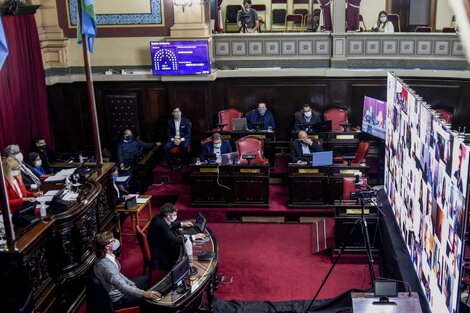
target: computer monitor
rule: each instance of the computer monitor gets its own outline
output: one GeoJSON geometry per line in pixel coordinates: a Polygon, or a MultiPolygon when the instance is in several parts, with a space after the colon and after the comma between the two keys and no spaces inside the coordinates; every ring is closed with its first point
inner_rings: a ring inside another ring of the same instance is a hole
{"type": "Polygon", "coordinates": [[[320,166],[325,166],[332,165],[333,163],[333,151],[323,151],[325,152],[320,152],[312,153],[312,160],[311,165],[315,167],[320,166]]]}
{"type": "Polygon", "coordinates": [[[172,268],[171,273],[173,290],[177,289],[181,281],[185,279],[188,275],[190,270],[189,257],[190,256],[186,255],[172,268]]]}
{"type": "Polygon", "coordinates": [[[396,297],[398,296],[397,289],[397,283],[396,281],[388,280],[378,280],[374,281],[374,296],[377,297],[396,297]]]}
{"type": "Polygon", "coordinates": [[[207,223],[207,219],[200,213],[199,212],[196,218],[196,226],[200,232],[203,232],[205,230],[207,223]]]}
{"type": "Polygon", "coordinates": [[[247,122],[246,118],[233,118],[232,120],[232,124],[233,130],[245,130],[247,127],[247,122]]]}
{"type": "Polygon", "coordinates": [[[236,152],[232,152],[230,153],[226,153],[221,155],[221,164],[224,165],[231,165],[235,164],[236,158],[238,155],[238,153],[236,152]]]}

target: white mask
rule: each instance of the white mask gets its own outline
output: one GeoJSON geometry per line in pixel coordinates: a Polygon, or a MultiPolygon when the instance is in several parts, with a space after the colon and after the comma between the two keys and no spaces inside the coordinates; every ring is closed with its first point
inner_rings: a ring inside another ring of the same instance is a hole
{"type": "Polygon", "coordinates": [[[42,164],[42,160],[38,160],[34,162],[35,167],[40,167],[42,164]]]}
{"type": "Polygon", "coordinates": [[[12,170],[11,173],[12,177],[15,177],[19,175],[20,171],[21,170],[12,170]]]}
{"type": "Polygon", "coordinates": [[[112,248],[113,252],[118,250],[118,249],[120,246],[120,241],[118,239],[114,239],[114,241],[112,243],[112,248]]]}
{"type": "Polygon", "coordinates": [[[385,23],[387,21],[387,17],[380,17],[380,21],[383,23],[385,23]]]}
{"type": "Polygon", "coordinates": [[[22,163],[24,159],[23,156],[24,155],[20,152],[16,154],[15,153],[15,157],[18,162],[22,163]]]}
{"type": "Polygon", "coordinates": [[[305,117],[310,118],[312,116],[312,112],[310,111],[306,112],[304,112],[305,117]]]}

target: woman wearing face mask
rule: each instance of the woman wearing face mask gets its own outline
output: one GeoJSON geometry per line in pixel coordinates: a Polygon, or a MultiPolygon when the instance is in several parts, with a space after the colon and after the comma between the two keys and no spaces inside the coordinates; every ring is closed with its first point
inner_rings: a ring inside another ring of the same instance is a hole
{"type": "Polygon", "coordinates": [[[218,133],[214,133],[211,137],[211,141],[207,143],[203,146],[203,152],[201,156],[201,160],[204,161],[208,158],[208,161],[213,161],[216,163],[221,163],[222,159],[222,154],[231,153],[232,149],[230,143],[227,141],[222,139],[221,135],[218,133]],[[206,156],[214,154],[215,158],[210,159],[206,156]]]}
{"type": "Polygon", "coordinates": [[[11,213],[29,202],[33,202],[36,201],[35,197],[41,196],[43,192],[37,192],[35,193],[27,190],[23,182],[20,171],[20,163],[16,159],[12,157],[7,157],[3,163],[3,167],[5,178],[8,197],[11,213]]]}
{"type": "Polygon", "coordinates": [[[374,26],[372,30],[375,32],[394,33],[394,28],[393,23],[388,20],[387,13],[384,11],[380,11],[377,22],[376,26],[374,26]]]}
{"type": "Polygon", "coordinates": [[[161,294],[155,291],[145,291],[149,286],[149,280],[147,276],[140,276],[129,279],[120,272],[121,266],[113,253],[119,248],[120,244],[119,240],[114,238],[112,232],[106,231],[96,236],[93,243],[93,247],[97,260],[95,264],[94,269],[96,275],[108,293],[113,305],[114,309],[118,309],[137,305],[141,302],[142,298],[157,300],[161,297],[161,294]]]}
{"type": "Polygon", "coordinates": [[[35,152],[31,152],[28,156],[28,162],[31,166],[34,173],[36,175],[39,177],[46,175],[46,173],[42,165],[42,161],[40,156],[39,154],[35,152]]]}

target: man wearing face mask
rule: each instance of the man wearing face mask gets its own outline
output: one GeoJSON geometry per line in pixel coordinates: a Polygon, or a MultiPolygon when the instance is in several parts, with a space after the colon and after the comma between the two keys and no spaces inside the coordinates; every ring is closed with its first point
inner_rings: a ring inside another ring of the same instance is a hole
{"type": "Polygon", "coordinates": [[[316,123],[321,121],[320,116],[318,113],[313,111],[311,105],[309,104],[304,104],[302,110],[299,112],[295,114],[295,121],[294,130],[296,131],[303,130],[307,129],[307,128],[305,124],[308,123],[316,123]]]}
{"type": "Polygon", "coordinates": [[[253,33],[258,32],[259,26],[259,19],[257,11],[251,7],[252,3],[251,0],[243,0],[243,7],[237,14],[237,24],[241,32],[246,33],[253,33]]]}
{"type": "Polygon", "coordinates": [[[117,309],[135,306],[139,304],[143,298],[155,300],[161,299],[161,294],[155,291],[145,291],[149,286],[149,280],[147,276],[140,276],[129,279],[121,273],[121,266],[113,253],[119,248],[120,244],[119,240],[114,238],[112,232],[106,231],[97,235],[93,242],[93,247],[97,260],[94,266],[94,270],[96,275],[106,290],[113,304],[113,308],[117,309]]]}
{"type": "Polygon", "coordinates": [[[257,109],[249,112],[246,116],[248,129],[252,130],[256,128],[251,124],[255,122],[260,122],[264,124],[258,129],[263,130],[270,130],[274,131],[275,129],[275,122],[273,116],[271,112],[267,110],[267,106],[266,102],[259,102],[258,107],[257,109]]]}
{"type": "Polygon", "coordinates": [[[117,152],[118,158],[118,162],[121,168],[129,166],[134,167],[138,162],[140,157],[142,157],[144,149],[151,149],[162,144],[158,142],[154,143],[147,143],[133,137],[132,131],[130,129],[126,129],[123,134],[123,141],[119,142],[117,152]]]}
{"type": "Polygon", "coordinates": [[[166,271],[170,271],[173,266],[175,265],[180,253],[180,249],[188,242],[190,243],[195,240],[204,238],[206,236],[201,233],[195,235],[185,236],[181,235],[176,231],[180,228],[184,228],[193,226],[192,222],[186,221],[176,221],[177,217],[177,209],[172,203],[164,203],[160,209],[159,215],[155,216],[150,223],[148,233],[148,242],[151,253],[151,258],[155,268],[166,271]]]}
{"type": "Polygon", "coordinates": [[[179,171],[186,162],[188,154],[188,149],[190,145],[191,135],[191,124],[188,118],[182,117],[182,113],[180,107],[177,106],[172,109],[172,118],[168,121],[167,128],[167,135],[169,139],[164,145],[164,150],[165,156],[170,167],[175,171],[179,171]],[[181,151],[181,165],[177,165],[174,157],[169,151],[174,147],[179,147],[181,151]]]}
{"type": "Polygon", "coordinates": [[[20,169],[22,176],[23,181],[25,186],[29,189],[37,189],[41,184],[39,177],[34,174],[32,167],[24,162],[24,157],[18,145],[16,144],[7,146],[4,150],[4,157],[14,157],[20,164],[20,169]]]}
{"type": "Polygon", "coordinates": [[[222,154],[231,153],[232,149],[230,143],[227,141],[222,139],[221,135],[218,133],[214,133],[211,137],[211,141],[207,143],[203,146],[203,153],[201,156],[201,160],[205,162],[205,155],[211,154],[215,154],[216,157],[215,162],[220,164],[222,161],[222,154]]]}
{"type": "Polygon", "coordinates": [[[298,139],[294,140],[291,145],[291,157],[293,163],[298,163],[302,161],[301,159],[302,155],[309,154],[316,152],[320,152],[324,150],[321,145],[316,142],[311,140],[305,131],[298,131],[298,139]]]}
{"type": "Polygon", "coordinates": [[[53,169],[51,168],[51,164],[54,164],[57,160],[55,151],[53,150],[48,146],[47,146],[46,142],[44,138],[39,138],[35,140],[34,145],[32,151],[38,153],[41,159],[42,165],[43,168],[46,174],[51,174],[53,173],[53,169]]]}

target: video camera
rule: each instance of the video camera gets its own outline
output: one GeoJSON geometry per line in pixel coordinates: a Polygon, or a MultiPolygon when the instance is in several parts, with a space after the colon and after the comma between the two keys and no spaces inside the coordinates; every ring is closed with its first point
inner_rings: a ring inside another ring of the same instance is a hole
{"type": "Polygon", "coordinates": [[[360,191],[350,192],[350,198],[351,200],[366,199],[370,199],[375,197],[376,195],[376,191],[374,190],[364,190],[360,191]]]}

